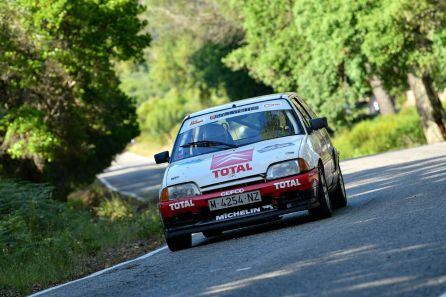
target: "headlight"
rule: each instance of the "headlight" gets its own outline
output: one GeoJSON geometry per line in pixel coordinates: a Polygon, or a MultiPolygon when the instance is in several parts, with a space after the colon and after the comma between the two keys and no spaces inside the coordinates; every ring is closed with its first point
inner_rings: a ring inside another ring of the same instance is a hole
{"type": "Polygon", "coordinates": [[[160,200],[163,201],[175,200],[178,199],[200,195],[201,193],[199,189],[196,184],[192,183],[184,183],[186,184],[181,184],[172,186],[165,188],[161,191],[160,200]]]}
{"type": "Polygon", "coordinates": [[[304,160],[302,159],[298,159],[296,160],[286,161],[279,163],[271,165],[268,169],[266,178],[269,180],[276,179],[288,176],[295,175],[308,170],[308,166],[304,160]]]}

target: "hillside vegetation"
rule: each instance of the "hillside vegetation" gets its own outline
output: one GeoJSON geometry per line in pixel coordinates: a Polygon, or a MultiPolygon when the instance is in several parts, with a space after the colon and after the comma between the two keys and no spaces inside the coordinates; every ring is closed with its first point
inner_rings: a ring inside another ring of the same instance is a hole
{"type": "Polygon", "coordinates": [[[425,144],[426,142],[418,115],[414,109],[406,109],[395,115],[391,115],[381,116],[371,120],[366,120],[355,125],[350,129],[339,132],[335,137],[333,141],[334,146],[339,150],[341,159],[351,158],[380,153],[392,150],[401,149],[425,144]]]}
{"type": "Polygon", "coordinates": [[[129,258],[134,257],[161,244],[162,240],[161,224],[155,205],[144,205],[109,192],[97,184],[87,190],[73,194],[67,204],[53,200],[54,187],[44,184],[33,184],[11,180],[0,180],[0,296],[12,296],[21,295],[85,275],[129,258]]]}

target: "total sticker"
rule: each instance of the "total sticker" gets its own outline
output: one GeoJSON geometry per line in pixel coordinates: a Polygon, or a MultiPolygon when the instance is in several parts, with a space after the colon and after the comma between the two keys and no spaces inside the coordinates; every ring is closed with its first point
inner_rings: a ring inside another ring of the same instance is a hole
{"type": "Polygon", "coordinates": [[[276,189],[283,189],[287,188],[294,187],[301,185],[298,179],[294,179],[290,180],[282,181],[274,183],[274,185],[276,189]]]}
{"type": "Polygon", "coordinates": [[[182,201],[181,201],[169,204],[169,206],[171,209],[172,210],[176,210],[195,206],[193,200],[184,200],[182,201]]]}

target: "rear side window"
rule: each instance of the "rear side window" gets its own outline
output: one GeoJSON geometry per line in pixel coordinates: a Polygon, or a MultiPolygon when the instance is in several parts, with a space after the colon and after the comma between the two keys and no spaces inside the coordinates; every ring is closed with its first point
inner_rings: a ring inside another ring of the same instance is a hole
{"type": "Polygon", "coordinates": [[[295,106],[299,112],[306,127],[310,127],[310,120],[311,118],[309,114],[299,103],[296,99],[292,99],[292,101],[295,106]]]}
{"type": "Polygon", "coordinates": [[[301,105],[311,118],[316,118],[318,117],[310,108],[305,102],[301,100],[297,100],[300,105],[301,105]]]}

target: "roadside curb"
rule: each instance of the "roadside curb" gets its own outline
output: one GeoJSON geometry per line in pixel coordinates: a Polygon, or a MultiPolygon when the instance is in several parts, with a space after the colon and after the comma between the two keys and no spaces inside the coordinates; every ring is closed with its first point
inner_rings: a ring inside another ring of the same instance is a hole
{"type": "Polygon", "coordinates": [[[49,292],[62,287],[84,280],[98,276],[104,273],[114,269],[118,268],[127,264],[147,258],[167,249],[167,245],[157,249],[139,257],[128,261],[117,264],[113,266],[93,273],[87,276],[71,281],[52,287],[49,288],[39,292],[37,292],[28,296],[31,297],[38,296],[49,292]]]}

